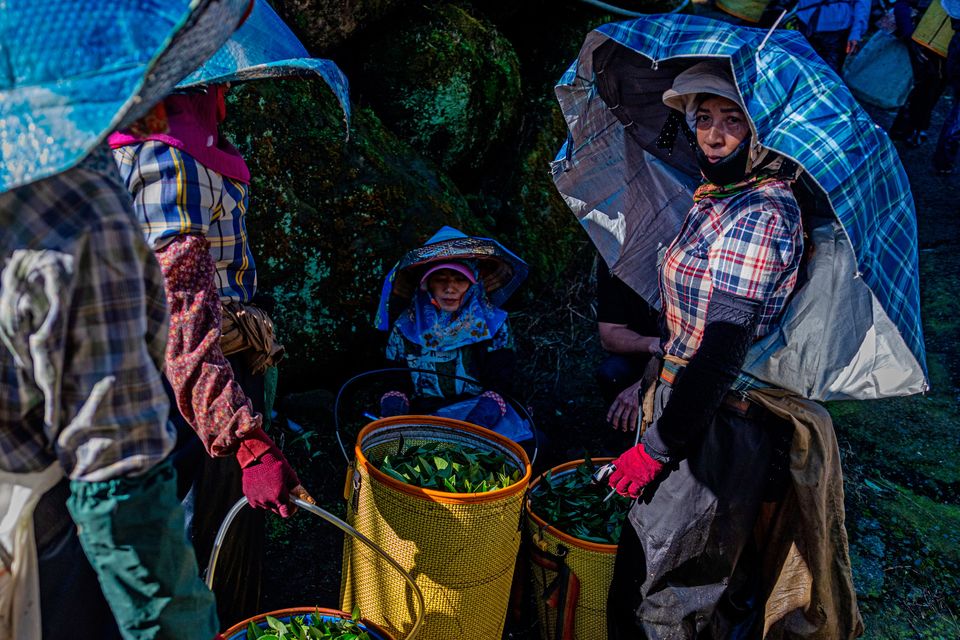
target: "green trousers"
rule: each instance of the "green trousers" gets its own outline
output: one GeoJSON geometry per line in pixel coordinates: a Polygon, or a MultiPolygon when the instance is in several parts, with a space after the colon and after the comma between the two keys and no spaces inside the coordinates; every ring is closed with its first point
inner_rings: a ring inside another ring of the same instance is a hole
{"type": "Polygon", "coordinates": [[[71,495],[67,506],[78,527],[81,544],[97,575],[103,591],[125,640],[211,640],[219,629],[213,595],[198,577],[198,567],[194,552],[185,535],[183,511],[176,497],[175,471],[168,460],[142,476],[99,482],[70,482],[71,495]]]}

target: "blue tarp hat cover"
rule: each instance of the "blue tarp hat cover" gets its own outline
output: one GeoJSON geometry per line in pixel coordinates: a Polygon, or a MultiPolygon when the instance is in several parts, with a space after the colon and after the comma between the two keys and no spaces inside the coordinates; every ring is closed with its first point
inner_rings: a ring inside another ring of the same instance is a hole
{"type": "Polygon", "coordinates": [[[908,179],[890,140],[857,103],[838,76],[813,51],[799,33],[783,30],[768,32],[693,16],[661,15],[602,26],[588,34],[580,54],[555,88],[570,133],[552,166],[554,182],[614,273],[649,301],[659,307],[657,258],[678,232],[692,201],[691,192],[701,180],[691,150],[682,137],[666,145],[660,135],[670,111],[661,100],[677,74],[702,60],[716,60],[729,66],[752,125],[754,143],[797,162],[803,170],[794,188],[805,214],[805,230],[814,249],[778,329],[756,343],[748,356],[743,370],[759,379],[814,399],[874,398],[918,393],[927,389],[925,355],[920,315],[916,216],[908,179]]]}
{"type": "Polygon", "coordinates": [[[488,293],[489,301],[496,307],[503,305],[526,278],[529,270],[527,263],[497,241],[489,238],[469,236],[458,230],[445,225],[422,245],[406,253],[387,275],[385,279],[374,323],[376,328],[385,331],[391,327],[387,308],[397,279],[408,279],[405,289],[413,293],[419,281],[419,275],[429,264],[454,260],[476,260],[481,276],[497,263],[504,263],[510,267],[511,273],[509,280],[498,288],[488,293]]]}
{"type": "Polygon", "coordinates": [[[327,83],[337,98],[348,121],[350,113],[349,90],[347,78],[332,60],[313,58],[290,29],[265,0],[257,0],[250,15],[243,24],[233,35],[214,55],[180,83],[179,89],[196,85],[244,81],[287,76],[319,76],[327,83]]]}
{"type": "Polygon", "coordinates": [[[250,0],[168,0],[160,3],[141,0],[6,0],[0,15],[0,193],[72,168],[112,132],[141,116],[228,39],[250,4],[250,0]]]}

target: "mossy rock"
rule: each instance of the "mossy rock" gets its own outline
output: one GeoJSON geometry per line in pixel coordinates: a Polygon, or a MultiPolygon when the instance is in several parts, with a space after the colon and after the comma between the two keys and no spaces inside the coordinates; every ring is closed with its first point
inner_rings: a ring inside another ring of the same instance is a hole
{"type": "Polygon", "coordinates": [[[291,28],[307,48],[314,53],[320,53],[341,44],[352,36],[387,16],[394,10],[405,4],[409,4],[408,0],[269,0],[271,4],[278,14],[291,28]]]}
{"type": "Polygon", "coordinates": [[[423,241],[444,224],[455,225],[467,232],[480,232],[465,201],[449,179],[383,127],[373,111],[355,108],[347,141],[341,109],[324,83],[313,80],[274,80],[245,84],[232,93],[224,128],[248,162],[252,176],[248,229],[257,262],[260,291],[276,299],[275,319],[280,337],[288,349],[280,371],[285,389],[333,385],[353,371],[378,365],[382,358],[382,336],[371,327],[383,277],[403,252],[423,241]]]}
{"type": "Polygon", "coordinates": [[[475,184],[477,172],[494,160],[493,154],[503,150],[506,140],[517,132],[521,90],[518,59],[510,43],[487,21],[475,18],[462,8],[451,4],[431,4],[413,12],[367,39],[352,45],[361,63],[349,71],[353,85],[361,94],[364,101],[369,100],[388,127],[443,168],[462,188],[475,184]]]}
{"type": "Polygon", "coordinates": [[[528,112],[528,117],[539,125],[528,129],[522,139],[519,157],[509,174],[490,180],[481,193],[500,193],[501,200],[484,201],[479,198],[471,198],[471,204],[481,219],[492,218],[499,237],[527,260],[531,267],[531,276],[527,290],[532,293],[543,287],[556,286],[556,279],[564,270],[579,247],[590,241],[555,187],[550,172],[550,164],[564,138],[566,130],[560,111],[553,101],[543,100],[528,112]]]}

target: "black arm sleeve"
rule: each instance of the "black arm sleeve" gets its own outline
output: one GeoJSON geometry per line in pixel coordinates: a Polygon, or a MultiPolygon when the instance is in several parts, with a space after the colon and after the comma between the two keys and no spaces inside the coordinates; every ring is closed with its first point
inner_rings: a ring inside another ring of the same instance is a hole
{"type": "Polygon", "coordinates": [[[624,325],[629,324],[630,320],[623,304],[624,294],[623,289],[625,285],[611,274],[606,264],[601,260],[597,267],[597,292],[596,297],[598,322],[624,325]]]}
{"type": "Polygon", "coordinates": [[[688,448],[702,436],[737,376],[754,339],[761,302],[715,291],[711,297],[704,334],[699,348],[674,385],[669,400],[661,415],[643,436],[645,451],[660,462],[669,462],[685,455],[688,448]]]}

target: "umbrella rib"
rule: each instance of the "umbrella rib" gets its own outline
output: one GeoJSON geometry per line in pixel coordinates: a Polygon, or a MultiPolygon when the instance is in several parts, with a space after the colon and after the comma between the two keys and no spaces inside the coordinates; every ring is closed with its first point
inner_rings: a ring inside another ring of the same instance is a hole
{"type": "Polygon", "coordinates": [[[764,48],[767,42],[777,27],[786,15],[788,10],[784,9],[770,28],[761,42],[758,47],[757,50],[758,53],[764,48]]]}

